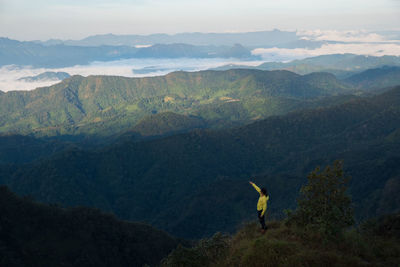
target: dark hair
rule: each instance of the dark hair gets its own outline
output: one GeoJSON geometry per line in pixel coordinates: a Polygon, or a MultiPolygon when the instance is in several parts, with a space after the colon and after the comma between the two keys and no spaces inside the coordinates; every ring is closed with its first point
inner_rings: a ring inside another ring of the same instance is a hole
{"type": "Polygon", "coordinates": [[[268,194],[266,188],[262,188],[261,191],[263,194],[267,196],[268,194]]]}

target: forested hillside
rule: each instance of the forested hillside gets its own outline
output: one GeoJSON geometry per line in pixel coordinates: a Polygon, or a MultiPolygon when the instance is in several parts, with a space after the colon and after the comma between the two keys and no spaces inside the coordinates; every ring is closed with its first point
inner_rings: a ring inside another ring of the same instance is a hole
{"type": "Polygon", "coordinates": [[[176,134],[184,132],[188,132],[195,129],[201,129],[207,127],[207,122],[199,117],[182,115],[170,112],[162,112],[164,113],[153,114],[145,117],[141,120],[132,128],[122,134],[122,136],[129,137],[143,138],[148,137],[164,136],[169,135],[176,134]]]}
{"type": "Polygon", "coordinates": [[[231,70],[222,72],[212,71],[190,72],[175,72],[165,76],[145,78],[130,78],[110,76],[73,76],[53,86],[40,88],[32,91],[14,91],[0,94],[0,131],[41,136],[69,135],[104,136],[117,134],[134,126],[147,115],[168,111],[183,114],[189,114],[198,116],[209,122],[210,126],[224,124],[243,124],[273,115],[283,114],[301,108],[320,105],[320,98],[326,96],[336,96],[340,94],[350,94],[352,87],[337,80],[332,74],[318,73],[302,76],[286,71],[231,70]]]}
{"type": "Polygon", "coordinates": [[[400,267],[400,0],[368,1],[249,1],[143,0],[59,1],[0,0],[0,267],[316,267],[400,267]]]}
{"type": "Polygon", "coordinates": [[[243,127],[219,131],[201,130],[145,142],[128,141],[95,151],[71,150],[48,159],[15,168],[2,169],[1,180],[19,194],[29,194],[41,201],[71,205],[87,205],[110,211],[125,219],[145,221],[181,237],[201,237],[219,231],[233,231],[242,221],[252,217],[257,197],[247,183],[249,177],[255,177],[255,182],[267,187],[271,195],[270,208],[270,217],[282,217],[282,210],[294,206],[298,189],[304,181],[305,174],[319,164],[325,164],[337,159],[343,159],[346,171],[352,176],[350,187],[356,207],[357,217],[362,218],[396,210],[399,199],[393,188],[399,185],[400,121],[400,88],[396,87],[386,93],[369,98],[360,98],[335,106],[294,112],[284,116],[275,116],[243,127]]]}
{"type": "Polygon", "coordinates": [[[27,136],[12,134],[6,135],[0,135],[0,164],[19,164],[29,162],[52,155],[52,154],[56,153],[72,148],[77,147],[73,142],[69,142],[58,140],[54,140],[38,139],[31,136],[27,136]]]}
{"type": "Polygon", "coordinates": [[[364,88],[370,90],[383,88],[391,86],[400,85],[400,67],[394,66],[386,66],[381,68],[369,69],[360,73],[354,75],[344,80],[350,84],[360,88],[364,88]]]}
{"type": "Polygon", "coordinates": [[[1,215],[0,226],[0,266],[7,266],[142,266],[146,264],[154,266],[178,245],[179,241],[166,233],[145,224],[128,222],[118,220],[112,215],[103,213],[99,210],[81,207],[66,209],[53,205],[40,204],[28,199],[18,197],[2,185],[0,191],[0,211],[1,215]]]}

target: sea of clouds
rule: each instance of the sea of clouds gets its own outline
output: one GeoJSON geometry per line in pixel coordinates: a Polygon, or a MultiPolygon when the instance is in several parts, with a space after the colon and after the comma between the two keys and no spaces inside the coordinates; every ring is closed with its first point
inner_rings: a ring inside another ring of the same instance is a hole
{"type": "Polygon", "coordinates": [[[298,31],[297,34],[301,39],[311,41],[317,41],[322,43],[320,47],[311,49],[303,48],[295,48],[291,49],[274,47],[270,48],[258,48],[253,50],[252,54],[262,56],[263,59],[267,60],[273,57],[280,59],[283,61],[323,55],[349,53],[363,55],[379,56],[388,55],[400,56],[400,40],[392,39],[388,36],[362,30],[357,31],[315,30],[309,30],[305,31],[298,31]]]}
{"type": "MultiPolygon", "coordinates": [[[[351,53],[355,54],[376,56],[391,55],[400,56],[400,40],[393,36],[363,31],[336,31],[310,30],[297,32],[300,38],[305,40],[321,42],[320,46],[312,49],[302,48],[281,48],[277,47],[267,48],[257,48],[252,51],[253,54],[263,57],[261,61],[239,61],[235,59],[224,59],[220,58],[204,59],[183,58],[173,59],[129,59],[106,62],[93,62],[88,65],[79,65],[70,67],[50,69],[46,68],[34,68],[27,66],[4,66],[0,68],[0,90],[5,92],[15,90],[30,90],[40,87],[52,85],[58,82],[53,80],[29,82],[19,81],[18,79],[28,76],[34,76],[47,71],[52,71],[56,72],[61,71],[69,73],[71,75],[80,75],[84,76],[95,75],[113,75],[131,77],[138,77],[164,75],[171,72],[180,70],[189,71],[195,71],[204,70],[230,64],[236,64],[254,66],[258,65],[264,62],[275,61],[286,62],[292,60],[321,55],[351,53]]],[[[396,36],[400,36],[398,31],[396,36]]]]}
{"type": "Polygon", "coordinates": [[[20,77],[35,76],[47,71],[58,72],[66,72],[71,75],[80,75],[84,76],[95,75],[106,75],[132,77],[139,77],[164,75],[171,72],[180,70],[187,71],[199,71],[217,67],[228,64],[242,64],[252,66],[257,66],[265,61],[238,61],[234,59],[213,58],[212,59],[179,58],[177,59],[127,59],[115,61],[103,62],[93,62],[88,65],[78,65],[70,67],[60,68],[38,68],[14,66],[4,66],[0,68],[0,90],[4,92],[18,90],[31,90],[40,87],[52,85],[60,81],[51,80],[26,82],[24,81],[19,81],[20,77]],[[147,69],[146,73],[141,72],[142,69],[147,69]],[[134,72],[138,69],[138,73],[134,72]]]}

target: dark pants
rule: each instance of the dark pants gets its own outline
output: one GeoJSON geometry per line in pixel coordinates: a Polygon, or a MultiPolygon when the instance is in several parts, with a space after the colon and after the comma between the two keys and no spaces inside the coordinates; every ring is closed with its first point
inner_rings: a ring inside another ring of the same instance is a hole
{"type": "Polygon", "coordinates": [[[260,218],[262,211],[262,210],[258,211],[257,211],[260,224],[261,224],[262,229],[265,229],[263,230],[267,229],[266,225],[265,224],[265,214],[261,217],[260,218]]]}

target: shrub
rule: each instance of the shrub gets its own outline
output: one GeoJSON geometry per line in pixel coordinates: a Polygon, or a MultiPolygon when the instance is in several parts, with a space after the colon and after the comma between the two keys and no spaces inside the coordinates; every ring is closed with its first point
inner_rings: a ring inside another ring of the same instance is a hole
{"type": "Polygon", "coordinates": [[[322,172],[318,167],[308,175],[308,183],[301,188],[296,211],[288,213],[288,224],[294,223],[300,226],[309,227],[320,231],[321,233],[333,236],[354,223],[353,211],[351,205],[351,199],[347,192],[347,184],[350,178],[344,175],[341,161],[335,161],[332,166],[327,166],[322,172]]]}
{"type": "Polygon", "coordinates": [[[171,266],[176,267],[192,266],[193,267],[200,266],[198,267],[208,266],[226,256],[229,248],[229,237],[217,232],[214,236],[208,239],[204,239],[200,240],[198,244],[194,247],[188,248],[180,246],[176,249],[166,258],[162,262],[162,266],[167,267],[171,266]]]}

